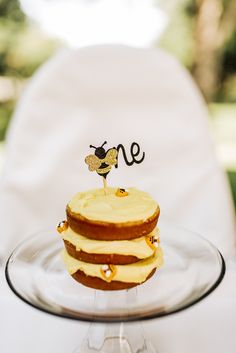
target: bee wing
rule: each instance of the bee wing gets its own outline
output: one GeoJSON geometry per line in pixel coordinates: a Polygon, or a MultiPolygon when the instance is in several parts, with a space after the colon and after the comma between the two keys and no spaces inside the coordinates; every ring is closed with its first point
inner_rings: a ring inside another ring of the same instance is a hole
{"type": "Polygon", "coordinates": [[[106,164],[110,165],[114,165],[117,164],[117,160],[116,158],[118,153],[116,149],[115,148],[111,148],[113,149],[108,150],[106,156],[104,160],[106,164]]]}
{"type": "Polygon", "coordinates": [[[89,167],[88,167],[90,171],[94,171],[98,169],[99,168],[101,164],[101,160],[96,156],[91,154],[92,155],[88,155],[85,159],[85,163],[88,164],[89,167]]]}

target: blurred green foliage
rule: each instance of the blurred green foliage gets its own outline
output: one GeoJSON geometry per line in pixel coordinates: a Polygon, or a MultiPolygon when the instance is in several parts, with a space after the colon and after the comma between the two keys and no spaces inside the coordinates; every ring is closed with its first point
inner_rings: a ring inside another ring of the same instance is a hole
{"type": "MultiPolygon", "coordinates": [[[[33,23],[27,18],[21,10],[20,5],[18,0],[0,0],[0,76],[12,78],[19,80],[24,80],[31,76],[39,66],[57,50],[61,43],[54,39],[50,38],[45,34],[33,23]]],[[[198,0],[157,0],[157,6],[162,6],[164,10],[169,15],[169,24],[158,45],[172,53],[192,72],[194,68],[196,54],[195,49],[195,40],[194,27],[198,13],[198,0]]],[[[236,20],[235,23],[235,30],[230,33],[222,48],[222,53],[219,88],[216,95],[217,100],[223,102],[236,102],[236,20]]],[[[14,108],[14,99],[18,97],[12,96],[3,101],[0,100],[0,141],[4,138],[6,129],[11,115],[14,108]]],[[[214,1],[221,2],[223,10],[228,8],[230,3],[235,0],[212,0],[214,1]]]]}
{"type": "MultiPolygon", "coordinates": [[[[180,62],[184,64],[188,69],[191,69],[194,59],[194,41],[193,32],[192,11],[189,6],[194,2],[187,0],[181,0],[178,4],[173,7],[169,12],[170,17],[169,22],[167,28],[158,43],[156,44],[171,53],[178,58],[180,62]],[[186,10],[189,7],[187,11],[186,10]]],[[[165,4],[164,0],[161,4],[165,11],[166,2],[165,4]]]]}
{"type": "Polygon", "coordinates": [[[38,29],[38,27],[28,21],[20,8],[19,2],[16,0],[0,0],[0,75],[5,76],[12,76],[21,78],[30,77],[37,68],[57,49],[59,44],[58,41],[49,38],[38,29]]]}
{"type": "MultiPolygon", "coordinates": [[[[197,1],[199,0],[181,0],[174,2],[175,4],[170,12],[170,20],[167,29],[161,39],[159,45],[168,51],[173,53],[193,74],[196,62],[196,23],[198,16],[198,4],[207,0],[197,1]]],[[[219,46],[220,55],[219,62],[220,67],[218,68],[219,82],[214,96],[214,100],[220,102],[236,102],[236,4],[236,0],[212,0],[211,4],[214,2],[220,4],[221,12],[221,16],[219,16],[219,22],[217,27],[224,28],[221,22],[225,14],[225,29],[222,29],[223,34],[225,31],[225,36],[221,34],[222,38],[225,38],[220,45],[216,43],[216,48],[219,46]]],[[[163,0],[161,3],[164,10],[168,2],[163,0]]],[[[210,18],[211,14],[209,12],[208,17],[210,18]]]]}
{"type": "Polygon", "coordinates": [[[232,192],[233,199],[235,210],[236,213],[236,172],[232,171],[229,171],[227,174],[229,181],[232,192]]]}
{"type": "MultiPolygon", "coordinates": [[[[231,35],[228,40],[225,44],[223,55],[222,63],[222,67],[223,69],[221,73],[221,87],[219,91],[217,96],[218,100],[224,102],[224,101],[231,102],[236,102],[236,28],[235,30],[231,35]]],[[[236,18],[235,20],[235,25],[236,23],[236,18]]]]}
{"type": "MultiPolygon", "coordinates": [[[[15,80],[22,81],[31,76],[40,65],[56,51],[60,44],[59,41],[50,38],[45,34],[40,31],[38,27],[29,21],[21,10],[20,5],[18,0],[0,0],[0,76],[15,80]]],[[[2,101],[0,96],[0,141],[2,141],[5,137],[7,127],[14,109],[16,97],[14,95],[15,93],[13,89],[12,97],[2,101]]],[[[0,86],[5,84],[5,81],[0,81],[0,86]]],[[[2,90],[5,90],[3,85],[2,90]]]]}
{"type": "MultiPolygon", "coordinates": [[[[232,17],[227,19],[235,23],[232,27],[233,29],[228,36],[227,36],[222,48],[221,47],[222,52],[221,71],[221,81],[225,80],[231,75],[236,73],[236,17],[235,19],[236,14],[232,12],[232,17]]],[[[185,4],[183,7],[183,12],[185,13],[192,23],[195,21],[198,12],[197,5],[198,0],[186,0],[185,4]]],[[[214,0],[217,2],[221,3],[222,10],[220,17],[223,17],[225,11],[229,6],[230,2],[235,2],[235,0],[214,0]]],[[[192,38],[194,35],[192,32],[191,34],[192,38]]],[[[221,23],[218,24],[221,25],[221,23]]],[[[227,100],[227,98],[224,99],[227,100]]],[[[236,98],[235,101],[236,103],[236,98]]]]}
{"type": "Polygon", "coordinates": [[[224,79],[228,76],[234,73],[235,75],[236,71],[236,28],[232,33],[228,40],[225,44],[223,57],[222,66],[224,69],[222,73],[222,79],[224,79]]]}
{"type": "Polygon", "coordinates": [[[14,110],[15,102],[11,100],[7,101],[7,102],[0,104],[0,141],[4,140],[9,122],[13,111],[14,110]]]}
{"type": "Polygon", "coordinates": [[[19,22],[21,23],[25,21],[25,16],[23,12],[21,11],[19,3],[17,0],[0,0],[0,18],[7,19],[8,19],[15,22],[19,22]]]}
{"type": "Polygon", "coordinates": [[[15,50],[15,47],[18,41],[19,36],[27,27],[26,19],[23,13],[20,8],[18,0],[0,0],[0,75],[6,76],[11,75],[14,70],[11,66],[11,58],[12,54],[15,50]]]}

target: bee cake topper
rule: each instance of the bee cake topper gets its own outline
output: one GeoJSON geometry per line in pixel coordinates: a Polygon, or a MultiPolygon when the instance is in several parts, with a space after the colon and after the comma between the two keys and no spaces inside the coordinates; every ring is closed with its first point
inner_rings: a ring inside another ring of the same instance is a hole
{"type": "Polygon", "coordinates": [[[108,143],[105,141],[101,146],[97,147],[90,145],[90,148],[94,148],[95,150],[94,154],[88,155],[85,159],[85,163],[87,164],[90,171],[96,171],[98,175],[103,176],[103,182],[105,191],[106,193],[107,184],[106,179],[113,166],[118,167],[118,158],[119,152],[121,149],[123,156],[126,165],[131,166],[135,163],[138,164],[144,160],[145,156],[145,152],[144,151],[140,159],[138,159],[140,152],[140,146],[135,142],[132,143],[130,149],[131,160],[129,161],[126,153],[125,148],[121,143],[116,147],[111,148],[106,151],[103,146],[108,143]]]}

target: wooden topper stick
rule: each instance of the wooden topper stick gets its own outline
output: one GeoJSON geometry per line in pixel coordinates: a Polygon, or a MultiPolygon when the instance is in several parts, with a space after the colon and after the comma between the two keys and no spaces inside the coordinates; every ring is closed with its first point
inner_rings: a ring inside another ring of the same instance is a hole
{"type": "Polygon", "coordinates": [[[108,193],[107,186],[107,182],[105,178],[103,176],[102,180],[103,178],[103,182],[104,192],[106,196],[108,193]]]}

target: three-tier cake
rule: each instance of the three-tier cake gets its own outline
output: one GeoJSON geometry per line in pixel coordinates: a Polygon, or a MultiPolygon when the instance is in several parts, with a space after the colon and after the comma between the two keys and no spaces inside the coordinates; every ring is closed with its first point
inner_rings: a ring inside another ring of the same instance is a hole
{"type": "Polygon", "coordinates": [[[123,189],[109,188],[103,188],[78,193],[71,200],[66,207],[67,220],[60,223],[57,229],[61,235],[65,245],[63,253],[63,259],[67,269],[74,279],[86,286],[97,289],[106,290],[117,290],[130,288],[147,281],[163,263],[163,257],[159,237],[159,231],[156,226],[160,212],[157,202],[147,193],[134,188],[123,189]]]}

